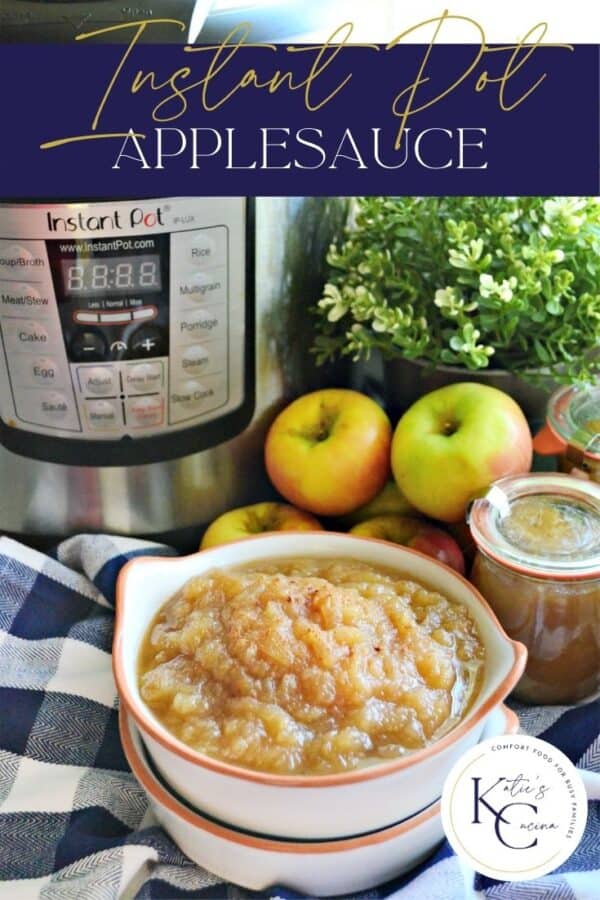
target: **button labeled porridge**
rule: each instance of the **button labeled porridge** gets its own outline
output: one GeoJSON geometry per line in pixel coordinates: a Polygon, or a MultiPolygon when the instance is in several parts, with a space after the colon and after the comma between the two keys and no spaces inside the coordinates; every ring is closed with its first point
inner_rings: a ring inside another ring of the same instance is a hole
{"type": "Polygon", "coordinates": [[[392,571],[353,560],[297,558],[256,563],[229,570],[215,570],[190,580],[159,611],[145,637],[139,660],[140,695],[165,727],[191,748],[231,764],[271,773],[302,775],[331,774],[401,756],[431,744],[461,721],[478,694],[483,671],[484,647],[468,608],[392,571]]]}

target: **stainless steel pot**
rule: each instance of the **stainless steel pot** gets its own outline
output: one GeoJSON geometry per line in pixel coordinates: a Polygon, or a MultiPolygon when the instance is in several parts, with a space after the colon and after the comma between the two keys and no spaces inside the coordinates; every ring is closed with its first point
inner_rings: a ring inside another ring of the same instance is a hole
{"type": "Polygon", "coordinates": [[[129,535],[161,536],[200,526],[228,508],[269,496],[262,460],[263,436],[278,409],[293,396],[326,383],[343,381],[339,373],[316,371],[309,352],[312,328],[309,309],[321,293],[325,250],[347,216],[345,200],[314,198],[227,199],[181,198],[94,204],[0,206],[0,326],[3,340],[0,365],[0,530],[52,539],[82,530],[105,531],[129,535]]]}

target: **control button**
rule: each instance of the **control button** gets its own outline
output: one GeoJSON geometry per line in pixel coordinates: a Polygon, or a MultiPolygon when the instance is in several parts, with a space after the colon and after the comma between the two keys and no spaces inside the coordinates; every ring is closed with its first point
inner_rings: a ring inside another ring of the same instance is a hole
{"type": "Polygon", "coordinates": [[[216,339],[225,337],[225,312],[218,309],[209,309],[200,308],[181,314],[176,325],[176,336],[181,341],[204,339],[216,339]]]}
{"type": "Polygon", "coordinates": [[[99,313],[92,313],[84,311],[78,310],[74,312],[73,317],[76,322],[83,324],[89,324],[98,323],[99,319],[99,313]]]}
{"type": "Polygon", "coordinates": [[[14,311],[16,313],[33,310],[37,313],[52,312],[52,307],[48,296],[44,296],[35,288],[29,284],[25,284],[6,282],[0,282],[0,309],[4,314],[9,314],[14,311]]]}
{"type": "Polygon", "coordinates": [[[47,261],[35,248],[35,244],[28,245],[2,241],[0,245],[0,277],[16,281],[27,279],[35,280],[36,274],[43,275],[47,261]]]}
{"type": "Polygon", "coordinates": [[[125,324],[131,321],[132,315],[130,312],[121,312],[117,313],[100,313],[100,322],[108,324],[125,324]]]}
{"type": "Polygon", "coordinates": [[[48,357],[39,357],[28,363],[27,368],[30,374],[30,378],[33,383],[43,386],[54,386],[60,383],[61,379],[61,374],[56,361],[48,357]]]}
{"type": "Polygon", "coordinates": [[[91,400],[85,402],[85,411],[88,424],[91,429],[101,431],[112,430],[122,425],[122,417],[121,406],[117,401],[103,400],[91,400]]]}
{"type": "Polygon", "coordinates": [[[129,341],[129,355],[136,358],[153,357],[165,355],[167,351],[164,331],[153,325],[143,325],[138,328],[131,337],[129,341]]]}
{"type": "Polygon", "coordinates": [[[132,314],[133,320],[150,320],[156,317],[157,312],[156,307],[150,306],[137,309],[132,314]]]}
{"type": "Polygon", "coordinates": [[[124,355],[128,349],[128,345],[126,341],[121,339],[114,341],[110,344],[110,350],[112,354],[114,359],[122,359],[124,355]]]}
{"type": "Polygon", "coordinates": [[[105,396],[117,393],[117,387],[116,370],[111,366],[98,366],[96,367],[79,367],[78,373],[81,389],[84,394],[91,394],[105,396]]]}
{"type": "Polygon", "coordinates": [[[196,375],[207,371],[210,367],[211,359],[211,355],[208,348],[199,344],[195,344],[185,348],[181,357],[181,367],[187,375],[196,375]]]}
{"type": "Polygon", "coordinates": [[[222,266],[212,271],[198,271],[186,278],[182,277],[179,283],[178,293],[181,300],[190,300],[194,302],[223,302],[226,297],[227,274],[226,267],[222,266]]]}
{"type": "Polygon", "coordinates": [[[170,395],[170,418],[172,422],[176,422],[202,415],[226,403],[227,391],[226,380],[222,375],[206,376],[201,379],[189,379],[174,388],[170,395]]]}
{"type": "Polygon", "coordinates": [[[25,422],[51,428],[72,431],[81,431],[76,410],[69,396],[56,390],[25,388],[16,392],[15,399],[18,416],[25,422]]]}
{"type": "Polygon", "coordinates": [[[163,367],[161,362],[143,362],[127,366],[124,370],[123,375],[125,391],[129,394],[137,394],[154,392],[162,389],[163,377],[163,367]]]}
{"type": "Polygon", "coordinates": [[[227,248],[227,229],[223,226],[217,226],[210,228],[203,229],[193,232],[183,233],[171,236],[175,243],[175,249],[181,261],[196,268],[202,265],[209,267],[223,264],[226,260],[227,248]]]}
{"type": "Polygon", "coordinates": [[[69,403],[64,394],[57,392],[49,392],[47,393],[40,393],[37,399],[37,403],[42,421],[45,419],[48,423],[60,422],[66,418],[70,410],[69,403]]]}
{"type": "Polygon", "coordinates": [[[104,336],[100,331],[92,330],[82,330],[75,333],[70,342],[70,353],[73,360],[79,362],[94,362],[104,360],[107,352],[107,342],[104,336]]]}
{"type": "Polygon", "coordinates": [[[164,408],[164,402],[162,396],[158,395],[137,397],[127,401],[127,421],[133,427],[146,428],[159,426],[163,424],[164,408]]]}
{"type": "Polygon", "coordinates": [[[49,336],[45,327],[37,321],[24,319],[5,319],[3,325],[8,347],[10,349],[24,351],[32,351],[36,352],[49,346],[49,336]]]}

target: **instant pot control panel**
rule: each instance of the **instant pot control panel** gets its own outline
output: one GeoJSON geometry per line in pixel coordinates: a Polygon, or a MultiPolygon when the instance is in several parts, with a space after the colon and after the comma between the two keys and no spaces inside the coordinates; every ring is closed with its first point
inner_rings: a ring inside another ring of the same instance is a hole
{"type": "Polygon", "coordinates": [[[0,207],[0,317],[2,382],[0,392],[3,443],[17,453],[71,463],[79,451],[80,464],[135,464],[183,455],[221,442],[246,427],[253,406],[249,340],[252,308],[247,270],[251,264],[247,202],[240,198],[180,198],[153,201],[0,207]],[[81,460],[82,440],[93,444],[91,460],[81,460]]]}

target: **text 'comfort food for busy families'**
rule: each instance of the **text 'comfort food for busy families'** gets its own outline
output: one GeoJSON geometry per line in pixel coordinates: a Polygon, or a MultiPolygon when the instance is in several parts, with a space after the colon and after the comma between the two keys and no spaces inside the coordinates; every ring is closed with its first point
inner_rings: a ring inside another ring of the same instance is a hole
{"type": "Polygon", "coordinates": [[[484,648],[468,608],[390,570],[350,560],[301,558],[257,563],[229,570],[216,570],[191,579],[159,611],[145,637],[138,662],[141,696],[170,733],[194,749],[231,764],[272,773],[304,775],[331,774],[401,756],[432,744],[461,720],[477,695],[483,670],[484,648]]]}

